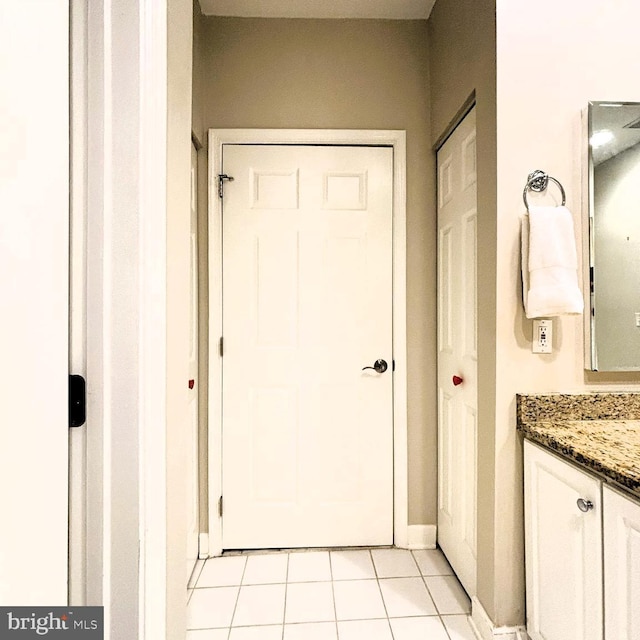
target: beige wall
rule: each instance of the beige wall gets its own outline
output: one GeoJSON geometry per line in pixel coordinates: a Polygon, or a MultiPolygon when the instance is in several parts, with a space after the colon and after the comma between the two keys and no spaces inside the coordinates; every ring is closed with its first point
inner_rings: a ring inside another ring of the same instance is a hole
{"type": "Polygon", "coordinates": [[[582,153],[581,112],[589,100],[617,100],[640,101],[640,58],[637,54],[637,26],[640,16],[638,0],[618,0],[614,3],[603,3],[597,0],[540,0],[533,11],[525,0],[497,0],[498,215],[497,220],[497,362],[495,470],[495,520],[501,524],[495,529],[494,620],[503,624],[523,620],[522,521],[522,477],[521,444],[515,432],[515,394],[552,391],[575,392],[608,388],[639,389],[640,374],[603,374],[585,372],[583,358],[583,318],[569,317],[554,320],[554,354],[534,356],[531,352],[532,323],[524,318],[521,300],[519,266],[519,220],[524,211],[521,194],[528,173],[535,168],[544,169],[563,183],[567,196],[567,206],[573,211],[578,241],[586,230],[581,223],[581,183],[582,153]]]}
{"type": "Polygon", "coordinates": [[[426,21],[242,19],[207,17],[205,21],[204,124],[206,128],[316,128],[405,129],[407,133],[407,239],[408,309],[409,523],[436,524],[435,285],[435,199],[433,153],[430,146],[429,92],[427,33],[426,21]]]}
{"type": "Polygon", "coordinates": [[[169,0],[168,5],[167,180],[167,418],[167,607],[166,612],[167,640],[184,639],[186,624],[186,528],[187,516],[185,503],[186,491],[186,438],[189,416],[188,404],[189,304],[189,288],[190,246],[190,190],[192,91],[192,0],[169,0]]]}
{"type": "Polygon", "coordinates": [[[433,143],[442,138],[459,116],[459,111],[475,92],[477,125],[478,205],[478,501],[477,543],[478,565],[477,594],[490,616],[493,611],[494,578],[493,573],[495,546],[494,498],[496,341],[496,76],[495,49],[495,0],[438,0],[429,19],[429,43],[430,47],[432,136],[433,143]]]}
{"type": "Polygon", "coordinates": [[[192,30],[193,34],[192,47],[192,58],[193,62],[192,71],[192,131],[200,144],[205,145],[205,140],[206,134],[204,122],[204,79],[203,75],[204,67],[203,63],[204,29],[205,20],[201,10],[199,0],[192,0],[193,4],[193,17],[192,30]]]}

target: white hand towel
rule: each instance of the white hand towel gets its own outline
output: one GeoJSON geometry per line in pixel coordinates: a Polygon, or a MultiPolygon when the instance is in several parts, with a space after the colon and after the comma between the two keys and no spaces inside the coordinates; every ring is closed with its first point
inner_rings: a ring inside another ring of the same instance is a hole
{"type": "Polygon", "coordinates": [[[531,207],[529,215],[522,219],[522,263],[523,299],[527,318],[552,317],[567,314],[582,314],[584,306],[583,297],[578,285],[577,274],[577,259],[572,214],[566,207],[531,207]]]}

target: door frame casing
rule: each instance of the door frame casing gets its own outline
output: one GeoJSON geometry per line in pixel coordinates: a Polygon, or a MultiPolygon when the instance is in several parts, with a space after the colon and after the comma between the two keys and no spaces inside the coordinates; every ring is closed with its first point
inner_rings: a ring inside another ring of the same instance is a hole
{"type": "Polygon", "coordinates": [[[394,501],[393,528],[394,546],[407,547],[409,543],[408,502],[407,372],[406,293],[406,132],[402,130],[270,129],[209,129],[208,185],[209,323],[209,364],[208,424],[209,432],[208,461],[208,485],[209,525],[208,556],[213,557],[222,554],[222,520],[215,505],[222,493],[222,358],[217,347],[222,331],[222,201],[218,196],[216,177],[221,172],[223,144],[244,144],[354,146],[385,146],[393,148],[393,210],[392,214],[393,328],[392,344],[395,369],[393,376],[393,492],[394,501]]]}

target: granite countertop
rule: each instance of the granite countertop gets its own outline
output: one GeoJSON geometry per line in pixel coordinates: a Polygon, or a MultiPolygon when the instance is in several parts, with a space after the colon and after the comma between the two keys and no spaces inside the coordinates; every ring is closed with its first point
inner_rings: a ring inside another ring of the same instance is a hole
{"type": "Polygon", "coordinates": [[[596,393],[575,395],[567,394],[517,395],[517,428],[526,438],[547,448],[626,491],[634,497],[640,500],[640,394],[596,393]]]}

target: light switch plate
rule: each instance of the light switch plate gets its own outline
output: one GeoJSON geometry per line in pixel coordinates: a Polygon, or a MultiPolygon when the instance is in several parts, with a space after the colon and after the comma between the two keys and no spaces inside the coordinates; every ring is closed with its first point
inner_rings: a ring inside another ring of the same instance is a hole
{"type": "Polygon", "coordinates": [[[552,336],[553,321],[549,319],[538,319],[533,321],[533,334],[532,353],[552,353],[553,349],[552,342],[553,334],[552,336]]]}

